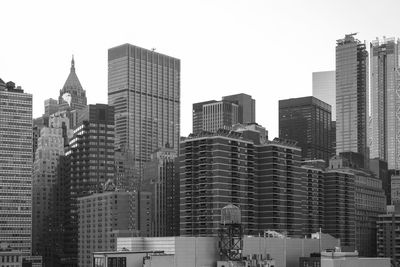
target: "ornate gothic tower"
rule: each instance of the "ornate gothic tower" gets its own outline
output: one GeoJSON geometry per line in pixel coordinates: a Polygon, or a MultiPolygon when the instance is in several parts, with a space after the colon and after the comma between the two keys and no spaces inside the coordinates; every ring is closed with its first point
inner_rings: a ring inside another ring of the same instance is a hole
{"type": "Polygon", "coordinates": [[[59,111],[68,110],[78,110],[86,107],[87,103],[86,93],[83,89],[81,84],[76,74],[75,69],[75,63],[73,55],[72,57],[70,73],[63,87],[60,91],[59,102],[59,111]]]}

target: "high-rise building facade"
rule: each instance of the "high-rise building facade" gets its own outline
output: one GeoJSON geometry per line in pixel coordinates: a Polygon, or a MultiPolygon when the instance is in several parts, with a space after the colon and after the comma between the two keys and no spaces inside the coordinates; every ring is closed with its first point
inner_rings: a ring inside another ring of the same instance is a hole
{"type": "Polygon", "coordinates": [[[279,101],[279,134],[280,138],[294,140],[298,142],[297,144],[302,150],[302,157],[308,160],[323,159],[327,164],[331,155],[331,149],[332,145],[331,138],[331,109],[330,105],[314,97],[303,97],[299,98],[289,99],[279,101]]]}
{"type": "Polygon", "coordinates": [[[0,242],[5,243],[13,249],[26,253],[31,253],[32,216],[32,163],[33,159],[32,126],[32,95],[24,92],[20,87],[16,87],[12,81],[5,84],[0,78],[0,137],[1,135],[0,147],[0,242]]]}
{"type": "Polygon", "coordinates": [[[238,104],[222,100],[220,101],[203,105],[203,130],[210,132],[215,132],[219,129],[231,129],[233,125],[238,123],[239,111],[239,106],[238,104]]]}
{"type": "Polygon", "coordinates": [[[311,236],[311,234],[315,233],[320,231],[321,228],[325,230],[324,223],[324,195],[325,169],[326,163],[321,160],[316,160],[314,161],[304,161],[302,164],[302,169],[304,173],[304,178],[303,182],[306,190],[304,218],[304,234],[311,236]]]}
{"type": "Polygon", "coordinates": [[[188,236],[198,236],[217,235],[220,221],[220,209],[229,204],[234,204],[241,209],[243,228],[245,234],[255,234],[269,229],[291,236],[300,236],[304,235],[305,211],[305,204],[307,193],[304,175],[304,171],[301,167],[301,149],[295,146],[295,142],[276,138],[272,141],[264,140],[255,134],[254,129],[243,129],[239,132],[221,129],[215,133],[205,132],[193,134],[181,142],[180,161],[180,234],[188,236]]]}
{"type": "Polygon", "coordinates": [[[213,100],[209,101],[198,103],[193,104],[193,133],[196,134],[202,131],[215,132],[219,129],[231,129],[233,125],[239,123],[239,105],[226,100],[218,101],[213,100]]]}
{"type": "Polygon", "coordinates": [[[367,165],[369,155],[367,147],[367,129],[368,107],[368,53],[366,49],[366,45],[355,38],[353,34],[348,34],[342,39],[337,40],[336,53],[336,146],[336,153],[339,154],[342,152],[352,152],[359,153],[364,159],[364,165],[367,165]]]}
{"type": "Polygon", "coordinates": [[[100,251],[117,251],[117,237],[126,236],[131,236],[135,233],[137,220],[136,208],[137,206],[137,194],[132,192],[105,191],[101,193],[96,193],[78,198],[78,262],[78,267],[90,267],[94,266],[92,261],[93,257],[93,252],[100,251]]]}
{"type": "Polygon", "coordinates": [[[355,178],[354,174],[348,171],[339,169],[328,169],[325,171],[324,190],[324,215],[325,223],[324,232],[329,234],[336,238],[339,238],[341,242],[341,246],[348,247],[354,250],[355,246],[355,231],[356,227],[355,220],[355,184],[354,180],[355,178]]]}
{"type": "Polygon", "coordinates": [[[333,71],[329,71],[313,72],[312,75],[312,96],[323,101],[331,106],[332,117],[332,121],[336,121],[336,73],[333,69],[333,71]]]}
{"type": "Polygon", "coordinates": [[[241,138],[241,134],[227,130],[219,130],[215,133],[202,133],[197,135],[193,134],[181,142],[180,147],[180,235],[185,236],[217,236],[220,225],[221,208],[232,203],[241,209],[243,229],[245,234],[255,233],[256,227],[256,210],[254,164],[254,146],[252,142],[241,138]]]}
{"type": "Polygon", "coordinates": [[[238,122],[243,124],[254,123],[256,122],[256,115],[255,108],[256,110],[255,100],[249,95],[242,93],[239,94],[226,96],[222,97],[222,100],[230,101],[230,102],[238,104],[239,108],[238,115],[238,122]]]}
{"type": "Polygon", "coordinates": [[[176,208],[177,200],[179,200],[179,182],[176,178],[176,171],[177,152],[172,148],[165,147],[167,148],[162,148],[152,154],[149,162],[145,164],[144,171],[144,176],[142,184],[142,190],[147,190],[151,192],[152,199],[151,197],[152,206],[151,210],[152,216],[152,236],[178,236],[179,234],[176,228],[178,219],[179,222],[179,212],[176,208]]]}
{"type": "MultiPolygon", "coordinates": [[[[301,149],[296,146],[296,142],[283,139],[275,138],[274,140],[254,146],[255,176],[255,197],[257,201],[257,221],[258,231],[271,230],[276,231],[289,236],[301,236],[304,234],[306,189],[304,182],[304,173],[301,167],[301,149]]],[[[250,159],[254,157],[248,156],[250,159]]]]}
{"type": "MultiPolygon", "coordinates": [[[[361,256],[370,257],[376,256],[376,221],[378,220],[378,216],[384,212],[386,205],[386,199],[384,190],[382,188],[382,181],[377,177],[367,170],[354,167],[354,162],[345,155],[341,155],[331,158],[329,166],[329,171],[335,170],[353,174],[353,181],[349,181],[347,186],[350,191],[346,194],[337,196],[337,201],[347,203],[347,198],[354,196],[354,212],[355,216],[353,222],[355,226],[354,236],[355,238],[355,247],[361,256]]],[[[336,221],[329,221],[333,218],[326,218],[328,224],[332,225],[336,221]]],[[[335,189],[340,189],[340,181],[336,181],[337,184],[335,189]]],[[[331,183],[327,179],[325,183],[331,183]]]]}
{"type": "Polygon", "coordinates": [[[169,56],[128,44],[108,49],[108,104],[115,108],[115,128],[117,149],[129,154],[133,161],[131,163],[136,169],[139,176],[132,179],[141,180],[144,163],[150,160],[150,156],[156,149],[164,147],[167,143],[174,149],[178,149],[180,133],[180,60],[169,56]]]}
{"type": "Polygon", "coordinates": [[[233,125],[238,123],[243,124],[248,124],[255,123],[255,100],[249,95],[241,93],[236,95],[224,96],[221,101],[216,101],[214,100],[196,103],[193,104],[193,112],[192,116],[193,130],[194,135],[203,131],[215,132],[219,129],[231,129],[233,125]]]}
{"type": "Polygon", "coordinates": [[[59,110],[78,110],[86,107],[87,103],[86,93],[81,84],[77,76],[75,68],[75,62],[73,57],[71,63],[70,73],[63,87],[60,91],[58,102],[59,106],[59,110]]]}
{"type": "Polygon", "coordinates": [[[73,135],[70,141],[68,154],[71,161],[71,191],[76,197],[84,195],[91,191],[96,191],[107,181],[114,178],[114,141],[115,137],[114,124],[114,108],[108,105],[102,104],[88,105],[85,110],[78,119],[78,127],[74,130],[73,135]]]}
{"type": "Polygon", "coordinates": [[[64,141],[62,128],[51,128],[45,127],[41,129],[41,134],[38,140],[38,146],[33,166],[32,187],[32,254],[42,256],[46,265],[54,266],[54,258],[56,253],[53,249],[56,243],[52,234],[56,223],[55,218],[55,187],[58,176],[57,170],[60,156],[64,155],[64,141]]]}
{"type": "Polygon", "coordinates": [[[385,192],[387,205],[391,205],[391,176],[388,170],[388,166],[387,162],[378,158],[373,158],[375,159],[370,159],[370,162],[369,167],[376,177],[380,179],[382,184],[382,188],[385,192]]]}
{"type": "Polygon", "coordinates": [[[44,109],[45,111],[44,116],[48,117],[53,114],[57,112],[58,110],[58,101],[54,99],[50,98],[44,101],[44,109]]]}
{"type": "Polygon", "coordinates": [[[114,108],[108,105],[102,104],[88,105],[82,112],[77,120],[79,125],[74,129],[73,135],[66,150],[66,158],[62,160],[62,168],[69,168],[61,174],[62,183],[60,189],[68,192],[60,192],[60,197],[66,201],[65,205],[68,205],[69,210],[64,211],[68,214],[62,218],[63,222],[69,226],[65,230],[68,234],[65,238],[64,244],[68,246],[63,248],[65,253],[70,259],[73,265],[77,263],[78,223],[78,214],[77,216],[78,205],[77,198],[85,196],[102,188],[107,181],[114,178],[115,171],[114,166],[115,161],[114,154],[114,143],[115,139],[114,124],[114,108]]]}
{"type": "Polygon", "coordinates": [[[400,70],[399,61],[400,41],[393,38],[385,38],[381,40],[372,41],[370,45],[371,79],[371,134],[372,144],[370,150],[370,154],[371,158],[378,158],[388,162],[388,169],[400,169],[400,138],[399,134],[400,130],[400,112],[398,108],[400,104],[400,70]]]}
{"type": "Polygon", "coordinates": [[[201,102],[193,104],[192,117],[192,133],[196,134],[202,131],[203,131],[203,107],[204,105],[217,102],[218,101],[213,100],[209,101],[201,102]]]}

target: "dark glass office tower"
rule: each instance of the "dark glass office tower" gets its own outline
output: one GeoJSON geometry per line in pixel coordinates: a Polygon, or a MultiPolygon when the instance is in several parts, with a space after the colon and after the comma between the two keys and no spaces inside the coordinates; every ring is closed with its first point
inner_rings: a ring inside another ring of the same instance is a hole
{"type": "Polygon", "coordinates": [[[301,97],[303,98],[298,98],[282,100],[279,101],[279,134],[280,138],[289,139],[297,141],[297,145],[302,149],[302,157],[309,160],[318,159],[323,159],[327,164],[331,154],[331,106],[328,104],[314,97],[301,97]]]}
{"type": "Polygon", "coordinates": [[[178,149],[180,132],[180,60],[169,56],[128,44],[108,49],[108,103],[115,108],[115,121],[116,147],[130,157],[139,177],[132,178],[138,180],[142,177],[144,163],[150,160],[150,156],[156,149],[164,147],[168,143],[171,148],[178,149]]]}
{"type": "Polygon", "coordinates": [[[368,165],[367,132],[368,100],[368,54],[365,44],[354,38],[354,34],[348,34],[342,39],[337,40],[336,53],[336,110],[337,114],[336,123],[336,153],[339,154],[342,152],[352,152],[359,153],[364,159],[364,166],[368,165]]]}

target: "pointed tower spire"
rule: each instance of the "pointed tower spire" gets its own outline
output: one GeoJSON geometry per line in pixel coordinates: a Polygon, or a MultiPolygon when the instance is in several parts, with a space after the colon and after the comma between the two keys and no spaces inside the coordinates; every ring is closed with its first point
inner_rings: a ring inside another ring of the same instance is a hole
{"type": "Polygon", "coordinates": [[[75,72],[75,66],[74,55],[72,55],[71,66],[71,72],[75,72]]]}

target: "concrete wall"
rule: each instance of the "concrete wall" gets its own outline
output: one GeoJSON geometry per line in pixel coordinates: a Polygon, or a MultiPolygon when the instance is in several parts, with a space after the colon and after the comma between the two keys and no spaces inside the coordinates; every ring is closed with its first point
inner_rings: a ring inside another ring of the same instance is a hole
{"type": "Polygon", "coordinates": [[[145,261],[145,264],[142,266],[145,267],[175,267],[175,264],[174,255],[155,255],[151,256],[151,259],[145,261]]]}
{"type": "Polygon", "coordinates": [[[388,258],[347,258],[345,259],[321,259],[321,267],[379,267],[390,267],[390,259],[388,258]]]}
{"type": "Polygon", "coordinates": [[[216,262],[219,258],[217,238],[211,237],[177,237],[175,256],[176,263],[175,267],[186,267],[190,266],[197,267],[216,267],[216,262]]]}

